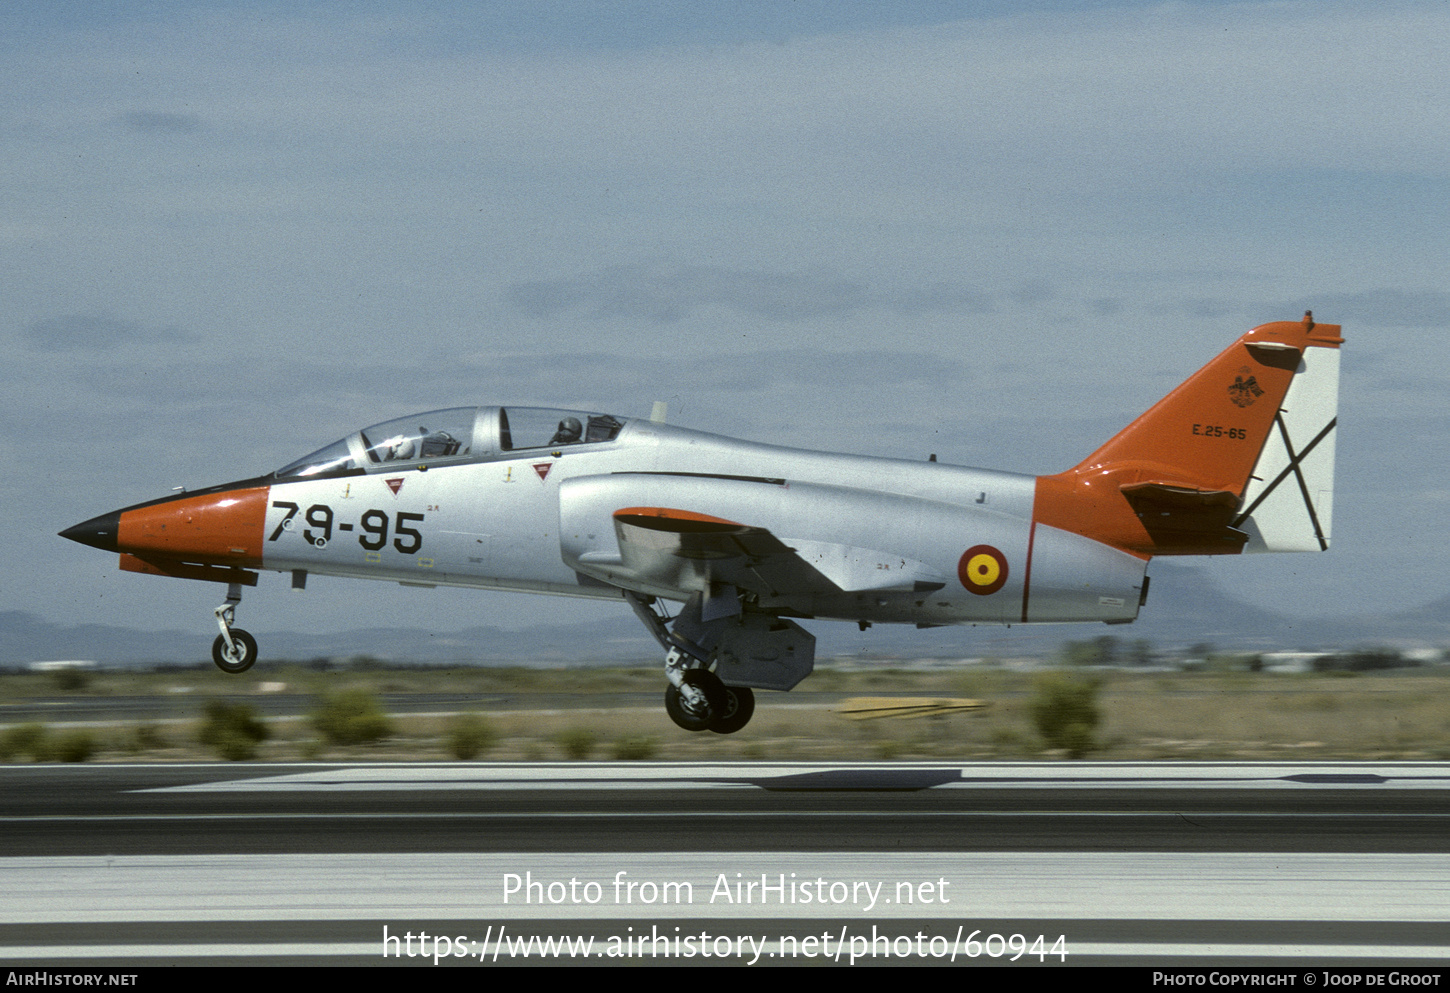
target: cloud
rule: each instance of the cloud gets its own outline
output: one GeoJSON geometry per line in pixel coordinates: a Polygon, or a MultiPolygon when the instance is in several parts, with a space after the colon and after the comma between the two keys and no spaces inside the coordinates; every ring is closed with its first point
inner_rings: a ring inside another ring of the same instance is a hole
{"type": "Polygon", "coordinates": [[[1189,299],[1180,302],[1184,311],[1194,317],[1216,319],[1228,316],[1246,316],[1257,323],[1272,319],[1296,320],[1306,311],[1312,311],[1320,322],[1359,327],[1404,327],[1437,328],[1450,327],[1450,292],[1438,290],[1409,290],[1382,287],[1353,293],[1327,293],[1304,296],[1287,302],[1283,299],[1252,302],[1208,297],[1189,299]]]}
{"type": "Polygon", "coordinates": [[[1056,294],[1054,288],[1047,282],[1043,280],[1030,280],[1019,284],[1010,294],[1011,299],[1020,306],[1029,306],[1054,300],[1056,294]]]}
{"type": "Polygon", "coordinates": [[[577,277],[512,283],[505,294],[508,302],[534,317],[552,317],[566,311],[583,311],[595,319],[620,318],[673,323],[711,305],[777,320],[795,321],[845,315],[874,308],[897,313],[918,313],[937,310],[982,313],[992,310],[991,298],[982,292],[946,283],[936,283],[914,290],[876,291],[857,281],[821,273],[782,273],[699,266],[666,269],[645,265],[617,265],[577,277]]]}
{"type": "MultiPolygon", "coordinates": [[[[1181,301],[1181,307],[1191,317],[1213,320],[1238,315],[1246,309],[1246,305],[1241,301],[1203,297],[1181,301]]],[[[1280,313],[1277,303],[1272,310],[1264,311],[1270,313],[1280,313]]]]}
{"type": "Polygon", "coordinates": [[[106,315],[72,314],[35,320],[25,326],[22,336],[32,349],[45,352],[78,351],[110,351],[122,346],[182,342],[190,339],[191,335],[174,326],[150,327],[106,315]]]}
{"type": "MultiPolygon", "coordinates": [[[[713,356],[692,363],[697,375],[714,390],[758,392],[774,386],[890,387],[911,383],[957,383],[970,376],[959,362],[936,355],[879,350],[822,353],[814,350],[786,349],[713,356]]],[[[470,378],[507,375],[511,380],[543,384],[571,378],[586,382],[597,381],[602,374],[608,380],[642,388],[674,379],[679,371],[679,360],[673,357],[641,357],[606,354],[578,355],[504,356],[469,371],[470,378]]]]}
{"type": "Polygon", "coordinates": [[[181,134],[196,132],[202,128],[201,120],[197,115],[150,111],[133,111],[124,114],[121,119],[124,125],[129,129],[141,132],[181,134]]]}
{"type": "Polygon", "coordinates": [[[1348,294],[1329,294],[1305,299],[1295,306],[1297,310],[1312,309],[1326,320],[1336,323],[1392,327],[1450,327],[1450,292],[1433,290],[1414,291],[1383,288],[1348,294]]]}
{"type": "MultiPolygon", "coordinates": [[[[261,364],[256,380],[267,395],[314,399],[321,396],[330,407],[358,404],[354,417],[369,418],[382,397],[388,406],[373,419],[382,420],[398,407],[398,414],[458,403],[579,406],[602,402],[610,412],[629,415],[637,412],[627,408],[637,397],[649,398],[688,371],[691,395],[738,403],[741,394],[762,395],[776,389],[868,391],[929,384],[942,391],[972,380],[974,374],[959,360],[926,353],[876,349],[823,352],[806,349],[776,349],[711,355],[684,361],[679,356],[584,352],[491,354],[456,359],[443,369],[428,363],[403,363],[386,366],[278,362],[261,364]],[[417,388],[404,390],[399,383],[417,384],[417,388]]],[[[178,383],[175,399],[206,401],[208,368],[202,364],[179,367],[169,375],[178,383]]]]}

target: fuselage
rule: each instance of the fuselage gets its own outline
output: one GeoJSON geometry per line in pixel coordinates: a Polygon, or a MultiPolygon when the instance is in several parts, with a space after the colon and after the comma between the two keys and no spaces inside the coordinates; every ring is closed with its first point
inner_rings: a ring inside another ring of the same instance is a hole
{"type": "Polygon", "coordinates": [[[123,569],[229,582],[261,570],[382,580],[422,586],[446,585],[616,599],[626,590],[683,601],[718,580],[705,562],[664,573],[631,567],[617,519],[621,511],[641,508],[730,522],[769,532],[825,581],[776,590],[767,575],[751,595],[757,608],[781,615],[929,625],[1042,621],[1127,621],[1137,615],[1146,559],[1033,521],[1036,477],[927,462],[815,452],[753,443],[648,421],[572,412],[486,407],[437,412],[379,426],[419,422],[413,438],[378,444],[379,430],[366,429],[270,476],[145,504],[79,525],[67,537],[115,531],[89,542],[121,552],[123,569]],[[520,432],[520,423],[574,413],[591,427],[576,440],[520,432]],[[434,416],[455,422],[450,433],[428,428],[434,416]],[[446,437],[451,445],[429,445],[429,437],[446,437]]]}

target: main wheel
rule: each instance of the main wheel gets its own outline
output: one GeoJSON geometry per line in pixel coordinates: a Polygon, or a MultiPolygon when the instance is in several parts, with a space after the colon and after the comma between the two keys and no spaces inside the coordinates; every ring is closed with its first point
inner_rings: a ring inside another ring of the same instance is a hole
{"type": "Polygon", "coordinates": [[[232,629],[230,633],[235,644],[234,649],[228,647],[226,639],[219,634],[213,644],[212,654],[214,663],[224,672],[237,675],[250,669],[257,660],[258,650],[256,640],[247,632],[240,629],[232,629]]]}
{"type": "Polygon", "coordinates": [[[679,689],[672,683],[667,686],[665,693],[665,707],[670,718],[681,728],[695,732],[711,729],[717,715],[724,713],[728,706],[729,691],[714,673],[702,669],[691,669],[684,672],[683,679],[685,683],[701,690],[705,694],[706,710],[701,714],[688,707],[679,689]]]}
{"type": "Polygon", "coordinates": [[[722,734],[734,733],[744,728],[752,718],[755,707],[755,700],[753,692],[749,687],[739,687],[725,686],[726,702],[719,716],[709,726],[709,730],[722,734]]]}

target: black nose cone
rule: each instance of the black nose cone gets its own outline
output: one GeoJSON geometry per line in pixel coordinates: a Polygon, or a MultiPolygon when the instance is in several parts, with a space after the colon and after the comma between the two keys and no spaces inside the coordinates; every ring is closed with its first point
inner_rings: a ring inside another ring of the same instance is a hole
{"type": "Polygon", "coordinates": [[[121,513],[117,510],[73,526],[59,533],[61,537],[103,550],[113,552],[118,551],[117,537],[121,513]]]}

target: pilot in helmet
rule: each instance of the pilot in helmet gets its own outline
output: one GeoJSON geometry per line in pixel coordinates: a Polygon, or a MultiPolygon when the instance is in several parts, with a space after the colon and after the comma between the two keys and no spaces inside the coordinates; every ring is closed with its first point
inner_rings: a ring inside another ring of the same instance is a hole
{"type": "Polygon", "coordinates": [[[405,460],[413,457],[415,450],[414,439],[405,435],[397,435],[386,440],[377,446],[383,453],[383,461],[405,460]]]}
{"type": "Polygon", "coordinates": [[[582,424],[576,417],[566,417],[559,422],[557,430],[550,444],[572,444],[580,441],[582,433],[582,424]]]}

